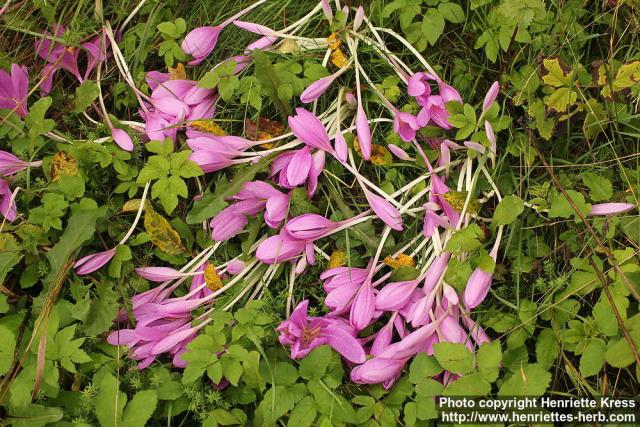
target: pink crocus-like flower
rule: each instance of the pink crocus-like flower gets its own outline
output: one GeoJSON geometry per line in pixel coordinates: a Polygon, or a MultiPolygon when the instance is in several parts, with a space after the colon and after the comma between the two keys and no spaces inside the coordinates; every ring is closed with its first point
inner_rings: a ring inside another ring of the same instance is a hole
{"type": "Polygon", "coordinates": [[[394,116],[394,125],[393,123],[394,130],[406,143],[415,139],[416,133],[421,127],[418,123],[416,117],[409,113],[396,110],[394,116]]]}
{"type": "Polygon", "coordinates": [[[74,269],[76,270],[76,274],[83,275],[91,273],[99,269],[111,260],[115,254],[116,250],[116,246],[114,248],[104,251],[88,255],[76,261],[74,265],[74,269]]]}
{"type": "Polygon", "coordinates": [[[147,280],[157,282],[163,282],[177,279],[183,276],[184,274],[172,268],[168,267],[143,267],[139,268],[134,269],[138,275],[147,280]]]}
{"type": "Polygon", "coordinates": [[[496,99],[500,89],[499,81],[495,81],[487,92],[483,101],[482,111],[485,112],[491,108],[496,99]]]}
{"type": "Polygon", "coordinates": [[[318,214],[309,213],[298,216],[288,221],[284,228],[285,232],[292,238],[300,240],[314,240],[330,233],[341,225],[318,214]]]}
{"type": "Polygon", "coordinates": [[[335,135],[334,139],[335,153],[335,157],[341,162],[346,162],[348,157],[348,148],[347,143],[342,133],[340,131],[335,135]]]}
{"type": "Polygon", "coordinates": [[[388,201],[382,197],[375,194],[363,188],[367,201],[377,216],[387,225],[394,230],[399,231],[403,230],[402,220],[401,215],[397,209],[388,201]]]}
{"type": "Polygon", "coordinates": [[[17,208],[9,185],[7,181],[0,178],[0,212],[8,221],[12,222],[16,219],[17,215],[17,208]]]}
{"type": "Polygon", "coordinates": [[[216,26],[205,26],[196,28],[190,31],[186,36],[181,46],[182,50],[193,57],[192,61],[188,62],[189,65],[197,65],[204,61],[214,49],[216,47],[220,33],[227,26],[237,20],[242,16],[250,11],[264,2],[264,0],[254,3],[223,22],[216,26]]]}
{"type": "Polygon", "coordinates": [[[337,315],[342,314],[350,310],[351,305],[356,294],[367,278],[369,274],[369,269],[350,267],[338,267],[326,271],[321,274],[320,278],[324,283],[323,287],[327,295],[325,299],[325,305],[332,309],[332,314],[337,315]]]}
{"type": "Polygon", "coordinates": [[[275,179],[282,188],[294,188],[306,182],[309,196],[313,195],[317,187],[317,180],[324,167],[325,161],[325,151],[319,150],[312,154],[309,147],[306,146],[298,150],[293,150],[282,153],[272,162],[271,169],[271,177],[275,179]]]}
{"type": "Polygon", "coordinates": [[[132,139],[126,131],[122,129],[111,127],[110,129],[114,142],[121,148],[126,151],[133,151],[134,147],[132,139]]]}
{"type": "MultiPolygon", "coordinates": [[[[268,264],[273,264],[289,260],[298,256],[308,249],[306,241],[299,240],[292,238],[285,233],[281,232],[264,240],[258,247],[256,251],[256,258],[262,262],[268,264]]],[[[312,253],[313,249],[314,248],[310,248],[312,253]]],[[[310,255],[307,256],[309,259],[310,255]]]]}
{"type": "Polygon", "coordinates": [[[363,330],[370,324],[375,315],[376,305],[376,300],[371,282],[368,278],[360,287],[356,293],[351,308],[349,316],[349,320],[352,326],[357,330],[363,330]]]}
{"type": "Polygon", "coordinates": [[[366,353],[355,336],[357,332],[341,319],[328,316],[322,317],[309,317],[307,313],[308,305],[308,300],[303,300],[293,311],[289,319],[281,323],[277,330],[280,334],[279,339],[281,344],[290,346],[292,358],[300,358],[304,357],[317,347],[326,344],[330,346],[347,360],[354,363],[363,363],[366,359],[366,353]]]}
{"type": "Polygon", "coordinates": [[[212,230],[212,239],[218,241],[225,241],[239,233],[248,223],[247,216],[252,216],[256,215],[263,210],[265,210],[264,218],[266,223],[272,228],[277,228],[285,217],[287,211],[290,195],[282,193],[265,182],[258,181],[244,183],[242,190],[232,197],[238,202],[225,208],[213,218],[210,223],[212,230]]]}
{"type": "Polygon", "coordinates": [[[14,110],[17,115],[24,118],[28,114],[27,103],[27,98],[29,90],[29,81],[26,67],[12,64],[10,74],[3,70],[0,70],[0,108],[14,110]]]}
{"type": "Polygon", "coordinates": [[[314,114],[303,108],[296,108],[296,115],[288,117],[288,123],[291,130],[295,136],[306,144],[311,147],[329,152],[333,152],[333,147],[331,146],[329,137],[323,124],[314,114]]]}
{"type": "Polygon", "coordinates": [[[20,159],[11,153],[1,150],[0,151],[0,176],[7,176],[12,175],[16,173],[29,167],[36,167],[41,165],[43,163],[41,161],[31,162],[24,161],[20,159]]]}
{"type": "Polygon", "coordinates": [[[362,155],[365,160],[369,160],[371,153],[371,143],[372,145],[371,132],[367,116],[362,106],[358,104],[358,108],[356,114],[356,121],[355,119],[357,135],[362,155]]]}
{"type": "Polygon", "coordinates": [[[434,76],[428,73],[418,72],[409,77],[408,82],[408,89],[407,91],[409,95],[415,97],[419,105],[424,105],[431,94],[431,90],[430,81],[436,80],[434,76]]]}
{"type": "MultiPolygon", "coordinates": [[[[468,309],[473,309],[482,303],[489,291],[492,280],[492,271],[485,271],[478,265],[469,278],[465,288],[463,300],[468,309]]],[[[490,253],[491,257],[495,262],[497,258],[498,244],[494,244],[494,246],[490,253]]],[[[499,243],[499,239],[495,242],[499,243]]]]}
{"type": "Polygon", "coordinates": [[[423,235],[429,239],[436,231],[438,227],[446,227],[448,223],[447,219],[441,215],[436,212],[440,210],[440,206],[434,202],[429,202],[423,205],[425,209],[425,214],[423,228],[423,235]]]}
{"type": "Polygon", "coordinates": [[[635,204],[627,203],[604,203],[600,204],[591,205],[591,209],[588,215],[593,216],[605,216],[614,215],[627,212],[637,207],[635,204]]]}
{"type": "Polygon", "coordinates": [[[428,97],[423,107],[417,116],[417,122],[420,127],[425,126],[431,122],[444,129],[449,129],[452,127],[448,120],[448,113],[446,109],[444,98],[439,95],[433,95],[428,97]]]}
{"type": "MultiPolygon", "coordinates": [[[[63,69],[69,72],[81,82],[88,78],[95,67],[105,59],[105,50],[109,40],[104,39],[104,47],[103,45],[103,37],[99,36],[91,40],[82,44],[80,48],[73,47],[68,47],[61,43],[45,37],[41,40],[35,42],[36,54],[49,63],[42,69],[42,75],[44,79],[41,88],[44,93],[49,93],[52,87],[53,79],[58,70],[63,69]],[[86,68],[84,73],[80,72],[78,63],[82,52],[86,57],[86,68]]],[[[61,37],[66,31],[65,27],[60,25],[53,25],[53,34],[46,32],[47,36],[61,37]]]]}

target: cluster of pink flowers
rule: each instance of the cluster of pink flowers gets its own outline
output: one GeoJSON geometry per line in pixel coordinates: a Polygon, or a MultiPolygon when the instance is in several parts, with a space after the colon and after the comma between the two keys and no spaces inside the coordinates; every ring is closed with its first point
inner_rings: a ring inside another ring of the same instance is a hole
{"type": "MultiPolygon", "coordinates": [[[[216,90],[201,88],[195,80],[171,78],[171,74],[153,70],[146,74],[150,95],[132,87],[140,101],[140,115],[144,121],[144,140],[177,139],[178,130],[186,128],[186,143],[192,151],[190,158],[206,172],[214,172],[237,164],[254,162],[274,154],[268,178],[246,182],[240,191],[227,200],[230,204],[209,220],[208,227],[215,245],[201,252],[179,271],[168,267],[144,267],[136,269],[138,275],[158,285],[132,298],[130,310],[136,325],[114,331],[107,340],[113,345],[126,345],[140,369],[147,367],[161,354],[170,354],[176,367],[186,366],[180,355],[208,321],[207,317],[217,296],[242,279],[259,262],[270,265],[267,269],[275,270],[274,264],[289,262],[293,277],[302,273],[308,265],[316,263],[317,241],[375,217],[384,223],[380,246],[365,268],[339,267],[327,270],[320,276],[326,296],[324,302],[330,313],[319,317],[308,317],[309,300],[302,300],[278,329],[281,344],[289,346],[293,358],[303,357],[319,345],[329,345],[349,362],[353,382],[365,384],[382,383],[387,389],[393,385],[410,359],[419,352],[432,353],[436,342],[456,342],[472,348],[490,340],[481,327],[472,320],[469,311],[483,302],[491,286],[492,274],[477,266],[461,294],[446,282],[445,275],[453,254],[443,249],[442,243],[471,220],[470,214],[451,205],[447,198],[452,151],[465,152],[467,148],[493,157],[496,151],[496,137],[489,121],[483,122],[489,147],[469,140],[462,146],[444,138],[426,139],[419,134],[425,126],[437,126],[444,132],[452,128],[446,106],[450,102],[463,102],[460,93],[431,71],[410,73],[408,66],[400,67],[396,56],[388,61],[406,84],[406,92],[420,108],[416,115],[399,109],[371,86],[393,117],[379,119],[393,124],[393,129],[424,161],[427,187],[404,205],[359,174],[344,135],[355,129],[363,159],[370,160],[373,148],[372,120],[367,117],[360,87],[360,76],[369,80],[357,59],[356,43],[351,43],[352,58],[340,70],[309,85],[300,96],[301,103],[313,103],[331,88],[352,63],[356,68],[356,91],[344,97],[348,108],[342,109],[342,99],[336,100],[338,113],[315,115],[315,108],[299,108],[287,119],[291,133],[274,138],[274,142],[291,137],[290,143],[262,151],[252,149],[266,141],[254,141],[238,136],[218,136],[200,130],[190,122],[214,117],[218,95],[216,90]],[[337,222],[318,214],[304,214],[293,217],[288,213],[293,189],[305,187],[310,198],[317,194],[319,179],[327,162],[335,160],[352,174],[367,202],[367,209],[351,218],[337,222]],[[431,255],[422,260],[421,273],[413,280],[390,282],[391,273],[379,257],[385,240],[391,231],[404,231],[403,216],[418,201],[423,205],[413,210],[423,215],[422,235],[413,240],[420,249],[431,242],[431,255]],[[251,217],[261,215],[269,230],[245,256],[247,261],[233,260],[215,268],[215,276],[228,282],[216,290],[205,280],[209,259],[217,246],[241,233],[251,217]],[[435,170],[423,150],[425,143],[441,152],[435,170]],[[174,291],[190,278],[192,282],[186,295],[174,296],[174,291]],[[193,310],[208,309],[194,320],[193,310]],[[347,129],[341,130],[343,119],[352,120],[347,129]]],[[[66,70],[83,83],[108,56],[109,39],[103,34],[74,49],[52,39],[64,35],[64,27],[56,26],[51,34],[36,43],[36,52],[45,62],[41,90],[49,93],[57,70],[66,70]],[[84,73],[79,70],[79,55],[86,54],[84,73]]],[[[253,49],[268,49],[286,34],[237,19],[265,1],[260,0],[221,24],[193,29],[185,38],[181,48],[192,57],[189,65],[201,64],[215,48],[220,32],[231,23],[262,36],[240,55],[227,59],[236,63],[236,74],[250,66],[253,49]]],[[[13,65],[10,74],[0,70],[0,106],[24,118],[28,113],[29,82],[26,68],[13,65]]],[[[80,258],[74,266],[78,274],[90,274],[107,264],[133,232],[141,216],[149,186],[147,182],[135,220],[126,236],[113,248],[80,258]]],[[[0,213],[11,222],[18,216],[14,196],[6,179],[0,178],[0,213]]],[[[27,162],[0,150],[0,176],[7,177],[41,162],[27,162]]],[[[633,209],[635,205],[624,203],[607,203],[593,206],[590,215],[609,215],[633,209]]],[[[133,150],[133,142],[125,130],[114,128],[105,112],[105,119],[116,143],[126,150],[133,150]]],[[[483,102],[483,114],[493,106],[500,88],[497,82],[492,85],[483,102]]],[[[414,161],[403,148],[388,144],[389,151],[402,161],[414,161]]],[[[361,7],[356,12],[350,31],[356,31],[366,20],[361,7]]],[[[501,227],[489,255],[496,262],[502,233],[501,227]]],[[[329,20],[334,15],[326,0],[321,1],[321,8],[329,20]]],[[[128,313],[122,311],[116,322],[127,325],[128,313]]],[[[446,372],[443,382],[456,379],[446,372]]],[[[117,56],[117,46],[111,45],[112,55],[117,56]]]]}

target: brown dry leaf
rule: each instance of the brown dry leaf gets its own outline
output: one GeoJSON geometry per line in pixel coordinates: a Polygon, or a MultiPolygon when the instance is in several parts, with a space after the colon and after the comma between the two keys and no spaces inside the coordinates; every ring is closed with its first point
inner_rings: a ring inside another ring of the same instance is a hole
{"type": "Polygon", "coordinates": [[[129,212],[138,211],[139,208],[142,201],[142,199],[133,199],[124,203],[123,208],[122,206],[121,212],[129,212]]]}
{"type": "Polygon", "coordinates": [[[145,229],[149,237],[150,241],[162,251],[171,255],[177,255],[186,251],[182,243],[179,235],[165,218],[149,207],[146,210],[144,220],[145,229]]]}
{"type": "MultiPolygon", "coordinates": [[[[260,117],[256,123],[250,119],[245,119],[245,132],[248,140],[255,141],[259,141],[273,138],[284,134],[285,128],[281,122],[260,117]]],[[[261,147],[268,149],[274,148],[275,144],[273,143],[261,144],[261,147]]]]}
{"type": "Polygon", "coordinates": [[[408,267],[415,267],[416,264],[412,257],[403,253],[402,253],[394,258],[390,256],[388,256],[384,259],[384,263],[394,269],[405,266],[408,267]]]}
{"type": "Polygon", "coordinates": [[[207,288],[214,292],[218,290],[222,287],[222,281],[217,272],[213,264],[208,264],[205,269],[204,273],[204,277],[207,288]]]}
{"type": "Polygon", "coordinates": [[[186,80],[187,77],[184,65],[182,63],[178,63],[175,67],[168,67],[168,70],[170,75],[170,79],[173,80],[186,80]]]}
{"type": "Polygon", "coordinates": [[[346,255],[347,255],[344,251],[338,250],[334,250],[331,255],[328,263],[327,270],[328,270],[339,267],[344,266],[346,261],[346,255]]]}
{"type": "Polygon", "coordinates": [[[59,152],[53,156],[51,167],[51,176],[53,181],[57,181],[61,175],[77,176],[78,172],[78,165],[75,159],[74,160],[71,156],[64,152],[59,152]]]}
{"type": "Polygon", "coordinates": [[[206,132],[218,136],[224,136],[228,134],[218,125],[214,122],[210,120],[196,120],[189,123],[191,127],[199,131],[206,132]]]}

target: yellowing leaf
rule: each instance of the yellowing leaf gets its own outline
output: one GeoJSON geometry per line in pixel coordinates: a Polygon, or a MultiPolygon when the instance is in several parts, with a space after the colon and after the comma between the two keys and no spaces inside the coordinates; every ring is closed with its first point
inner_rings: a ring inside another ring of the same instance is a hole
{"type": "Polygon", "coordinates": [[[346,253],[343,251],[339,250],[335,250],[330,256],[329,262],[327,267],[327,271],[328,270],[339,267],[345,265],[346,259],[346,253]]]}
{"type": "Polygon", "coordinates": [[[218,290],[222,287],[222,282],[213,264],[209,263],[206,267],[204,273],[204,277],[207,288],[214,292],[218,290]]]}
{"type": "MultiPolygon", "coordinates": [[[[464,206],[468,193],[464,191],[449,191],[441,196],[457,211],[461,212],[464,206]]],[[[471,198],[468,205],[467,210],[468,213],[477,213],[480,208],[480,204],[477,199],[471,198]]]]}
{"type": "Polygon", "coordinates": [[[403,253],[402,253],[394,258],[390,256],[388,256],[384,259],[384,263],[394,269],[401,267],[415,267],[416,264],[412,257],[403,253]]]}
{"type": "Polygon", "coordinates": [[[187,77],[184,65],[182,63],[178,63],[175,67],[168,67],[168,69],[170,76],[171,80],[186,80],[187,77]]]}
{"type": "MultiPolygon", "coordinates": [[[[378,166],[387,165],[392,164],[392,157],[390,152],[384,147],[378,144],[372,144],[371,148],[371,152],[370,159],[371,163],[378,166]]],[[[359,140],[355,137],[353,144],[354,144],[354,148],[357,154],[362,158],[362,152],[359,144],[359,140]]]]}
{"type": "Polygon", "coordinates": [[[577,93],[569,87],[565,87],[558,88],[552,93],[544,98],[544,102],[549,108],[554,110],[558,112],[563,112],[567,111],[568,107],[574,104],[577,98],[577,93]]]}
{"type": "Polygon", "coordinates": [[[71,157],[71,156],[64,152],[59,152],[53,156],[51,167],[51,176],[53,181],[57,181],[61,175],[77,176],[78,172],[78,166],[76,160],[71,157]]]}
{"type": "Polygon", "coordinates": [[[133,199],[126,202],[125,202],[121,210],[121,212],[129,212],[138,211],[139,208],[141,203],[141,199],[133,199]]]}
{"type": "Polygon", "coordinates": [[[280,53],[286,54],[293,53],[300,51],[300,47],[296,41],[297,40],[291,39],[285,39],[282,43],[278,48],[277,51],[280,53]]]}
{"type": "Polygon", "coordinates": [[[147,208],[145,213],[144,222],[145,229],[149,237],[150,241],[162,251],[171,255],[177,255],[186,251],[182,243],[179,235],[165,218],[150,208],[147,208]]]}
{"type": "Polygon", "coordinates": [[[217,136],[224,136],[228,134],[218,125],[214,122],[210,120],[196,120],[189,123],[190,126],[197,130],[204,132],[210,133],[217,136]]]}
{"type": "Polygon", "coordinates": [[[547,72],[542,78],[543,82],[548,85],[556,87],[567,86],[572,85],[573,81],[574,71],[572,70],[565,74],[563,69],[558,58],[548,58],[543,61],[543,65],[547,72]]]}
{"type": "Polygon", "coordinates": [[[640,81],[640,61],[635,61],[630,63],[621,65],[617,72],[613,82],[613,90],[616,91],[628,88],[635,84],[636,82],[640,81]]]}
{"type": "Polygon", "coordinates": [[[333,33],[327,38],[327,42],[328,46],[331,50],[335,50],[338,49],[341,43],[337,36],[337,33],[333,33]]]}
{"type": "Polygon", "coordinates": [[[336,67],[340,68],[344,67],[347,62],[347,58],[346,57],[340,48],[336,48],[338,49],[333,50],[330,56],[331,61],[336,67]]]}

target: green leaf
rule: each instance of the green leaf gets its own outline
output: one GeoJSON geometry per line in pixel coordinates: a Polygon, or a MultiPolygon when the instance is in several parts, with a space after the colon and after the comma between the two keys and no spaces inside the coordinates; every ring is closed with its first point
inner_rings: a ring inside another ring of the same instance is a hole
{"type": "Polygon", "coordinates": [[[291,107],[287,101],[280,98],[279,90],[282,85],[281,79],[276,71],[267,54],[260,50],[257,49],[252,51],[252,54],[254,59],[255,75],[265,95],[272,100],[283,115],[284,116],[288,116],[291,112],[291,107]]]}
{"type": "Polygon", "coordinates": [[[47,287],[51,287],[57,282],[70,266],[67,264],[72,254],[85,242],[93,237],[95,230],[96,222],[106,214],[107,206],[96,208],[82,208],[75,211],[68,220],[68,225],[57,244],[49,251],[47,252],[46,257],[51,266],[51,271],[44,280],[47,287]]]}
{"type": "Polygon", "coordinates": [[[610,200],[613,196],[613,188],[611,183],[608,179],[590,172],[585,172],[581,174],[583,182],[589,189],[589,195],[592,200],[596,202],[610,200]]]}
{"type": "Polygon", "coordinates": [[[481,373],[473,373],[472,374],[463,376],[448,385],[443,392],[442,395],[447,396],[485,396],[489,394],[491,390],[491,385],[481,373]]]}
{"type": "Polygon", "coordinates": [[[534,364],[521,367],[514,372],[512,376],[501,385],[498,396],[526,396],[533,397],[540,396],[544,394],[551,381],[551,374],[539,364],[534,364]]]}
{"type": "Polygon", "coordinates": [[[76,87],[75,92],[75,106],[72,111],[76,113],[81,113],[91,106],[94,101],[98,98],[99,94],[99,89],[96,83],[89,80],[85,80],[80,86],[76,87]]]}
{"type": "Polygon", "coordinates": [[[187,224],[197,224],[214,216],[229,204],[225,200],[240,191],[245,182],[252,180],[257,173],[263,171],[269,163],[265,160],[262,160],[257,163],[250,166],[239,169],[231,182],[227,183],[224,179],[220,180],[216,183],[214,193],[207,190],[201,199],[197,201],[187,215],[186,220],[187,224]]]}
{"type": "Polygon", "coordinates": [[[42,97],[30,107],[29,112],[25,120],[25,123],[29,129],[29,135],[32,139],[39,135],[44,134],[54,129],[55,125],[55,121],[51,119],[45,119],[45,115],[52,103],[51,97],[42,97]]]}
{"type": "Polygon", "coordinates": [[[50,423],[54,423],[62,419],[64,413],[62,409],[57,407],[46,407],[42,405],[24,403],[26,404],[13,408],[14,407],[9,408],[8,415],[9,415],[6,420],[7,424],[16,427],[37,427],[44,426],[50,423]]]}
{"type": "MultiPolygon", "coordinates": [[[[553,196],[550,203],[549,218],[569,218],[577,214],[565,196],[561,193],[558,193],[553,196]]],[[[585,202],[584,196],[579,192],[572,190],[566,190],[567,194],[582,214],[587,215],[591,209],[591,205],[585,202]]]]}
{"type": "Polygon", "coordinates": [[[452,2],[446,3],[440,3],[438,6],[438,10],[443,17],[448,21],[452,23],[462,23],[465,19],[465,15],[464,11],[461,6],[457,4],[452,2]]]}
{"type": "MultiPolygon", "coordinates": [[[[18,264],[23,257],[20,246],[13,235],[6,233],[0,233],[0,283],[3,283],[8,273],[12,270],[14,266],[18,264]]],[[[4,304],[6,304],[6,295],[5,297],[4,304]]],[[[0,313],[5,312],[0,310],[0,313]]]]}
{"type": "Polygon", "coordinates": [[[424,15],[422,23],[422,32],[430,44],[434,45],[442,34],[444,30],[445,24],[444,18],[438,9],[433,8],[429,8],[424,15]]]}
{"type": "Polygon", "coordinates": [[[144,390],[137,393],[125,407],[122,426],[133,427],[145,427],[156,408],[158,399],[157,394],[155,390],[144,390]]]}
{"type": "Polygon", "coordinates": [[[503,198],[498,205],[494,213],[492,224],[497,226],[510,224],[515,221],[518,216],[524,211],[524,202],[518,196],[510,195],[503,198]]]}
{"type": "Polygon", "coordinates": [[[585,348],[581,356],[579,368],[582,375],[586,377],[598,374],[604,365],[605,359],[606,345],[602,339],[595,338],[590,340],[590,341],[585,348]]]}
{"type": "Polygon", "coordinates": [[[434,354],[439,364],[445,369],[451,372],[464,375],[472,371],[474,367],[474,356],[464,344],[458,343],[441,342],[434,345],[434,354]]]}
{"type": "Polygon", "coordinates": [[[544,102],[549,108],[554,110],[557,112],[563,112],[567,111],[569,107],[575,103],[577,99],[577,92],[570,88],[564,87],[555,89],[550,95],[544,97],[544,102]]]}
{"type": "Polygon", "coordinates": [[[314,379],[319,380],[324,376],[331,361],[331,350],[329,346],[324,345],[316,348],[300,362],[299,371],[300,376],[308,380],[314,379]]]}
{"type": "Polygon", "coordinates": [[[558,356],[560,350],[558,341],[554,334],[553,330],[550,328],[544,328],[538,335],[536,342],[536,357],[539,364],[543,366],[551,366],[555,361],[558,356]]]}
{"type": "Polygon", "coordinates": [[[493,342],[482,344],[479,348],[477,354],[477,364],[480,375],[488,382],[493,382],[497,379],[502,361],[502,354],[500,341],[493,341],[493,342]]]}
{"type": "Polygon", "coordinates": [[[287,425],[291,427],[308,427],[313,425],[317,415],[317,409],[314,400],[311,396],[307,396],[294,406],[296,407],[291,411],[287,425]]]}
{"type": "Polygon", "coordinates": [[[478,239],[485,235],[477,224],[474,223],[454,233],[446,245],[445,250],[452,252],[470,252],[480,247],[481,243],[478,239]]]}
{"type": "Polygon", "coordinates": [[[415,384],[425,381],[442,372],[443,368],[438,363],[434,356],[430,356],[423,352],[421,352],[415,357],[411,363],[409,371],[409,381],[415,384]]]}
{"type": "MultiPolygon", "coordinates": [[[[622,337],[618,339],[609,341],[605,355],[605,359],[608,364],[615,368],[623,368],[632,364],[635,360],[634,355],[625,337],[622,337]]],[[[634,342],[639,342],[637,337],[636,335],[634,342]]]]}
{"type": "Polygon", "coordinates": [[[95,409],[96,417],[101,427],[117,427],[122,426],[122,418],[123,410],[127,401],[127,395],[119,390],[118,383],[115,377],[111,374],[107,373],[102,378],[98,384],[98,392],[95,399],[95,409]]]}

